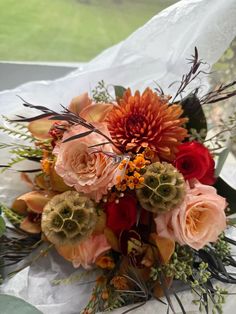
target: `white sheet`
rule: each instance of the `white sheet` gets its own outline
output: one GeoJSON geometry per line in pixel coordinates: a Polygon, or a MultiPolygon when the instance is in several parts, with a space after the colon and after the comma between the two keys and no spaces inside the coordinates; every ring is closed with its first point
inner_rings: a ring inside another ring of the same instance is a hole
{"type": "MultiPolygon", "coordinates": [[[[13,90],[5,91],[0,93],[0,114],[11,114],[16,110],[20,110],[21,101],[15,95],[19,95],[31,103],[47,105],[52,108],[59,108],[59,104],[67,105],[71,98],[87,90],[91,91],[98,81],[102,79],[107,83],[143,89],[147,86],[154,86],[154,80],[167,92],[172,93],[176,88],[176,84],[168,91],[169,84],[174,81],[179,80],[188,68],[186,60],[194,51],[194,47],[197,45],[201,58],[208,62],[209,68],[215,63],[229,45],[236,33],[236,0],[183,0],[165,10],[153,18],[124,41],[104,52],[81,68],[65,77],[55,81],[30,82],[13,90]]],[[[78,282],[71,285],[53,286],[51,280],[55,278],[63,278],[74,271],[70,265],[57,255],[51,254],[36,263],[31,267],[23,270],[2,287],[0,291],[21,297],[35,305],[45,314],[73,314],[78,313],[86,302],[92,285],[79,286],[78,282]]],[[[8,172],[0,176],[0,201],[8,203],[17,195],[27,190],[24,184],[20,182],[16,174],[8,172]]],[[[155,313],[166,313],[166,309],[159,303],[152,301],[135,312],[140,313],[155,313]]],[[[233,313],[234,297],[230,296],[224,313],[233,313]]],[[[183,297],[186,302],[189,313],[194,313],[194,308],[190,302],[189,293],[184,293],[183,297]]],[[[203,89],[207,89],[207,81],[202,77],[201,82],[203,89]]],[[[1,150],[1,163],[8,158],[1,150]]],[[[0,141],[10,141],[6,136],[0,135],[0,141]]],[[[116,312],[121,313],[122,309],[116,312]]]]}

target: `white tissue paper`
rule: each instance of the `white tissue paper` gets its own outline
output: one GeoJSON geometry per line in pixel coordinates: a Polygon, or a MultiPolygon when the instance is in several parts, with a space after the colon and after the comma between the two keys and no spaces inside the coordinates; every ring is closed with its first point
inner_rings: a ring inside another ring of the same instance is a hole
{"type": "MultiPolygon", "coordinates": [[[[72,98],[85,91],[91,91],[98,82],[103,79],[106,83],[118,85],[129,86],[133,89],[144,89],[148,86],[154,87],[156,81],[166,93],[174,93],[176,85],[168,89],[169,84],[180,79],[188,70],[188,64],[186,60],[194,53],[194,46],[198,48],[199,56],[208,63],[208,70],[221,56],[236,35],[236,0],[183,0],[168,8],[160,13],[122,42],[106,50],[97,57],[65,77],[54,81],[31,82],[12,90],[5,91],[0,93],[0,113],[4,115],[11,115],[21,109],[21,101],[17,95],[34,104],[42,104],[54,109],[59,109],[60,104],[67,106],[72,98]]],[[[93,284],[84,282],[93,281],[94,275],[84,278],[80,281],[73,280],[72,284],[55,285],[55,280],[66,278],[71,275],[78,274],[82,270],[76,270],[53,250],[48,256],[42,258],[29,267],[20,272],[2,286],[0,292],[14,295],[22,298],[34,305],[45,314],[78,314],[88,300],[93,284]]],[[[28,190],[18,175],[9,171],[0,175],[0,201],[9,204],[18,195],[28,190]]],[[[136,313],[166,313],[167,307],[156,301],[149,301],[142,307],[136,310],[136,313]]],[[[188,313],[199,313],[190,302],[189,292],[183,292],[181,296],[188,313]]],[[[228,297],[225,313],[233,313],[233,297],[228,297]]],[[[9,157],[1,150],[1,164],[9,157]]],[[[201,85],[206,89],[208,85],[205,78],[201,77],[201,85]]],[[[1,135],[0,141],[14,141],[11,138],[1,135]]],[[[126,309],[119,309],[114,313],[121,313],[126,309]]],[[[195,84],[199,85],[199,80],[195,84]]],[[[193,84],[190,88],[194,88],[193,84]]]]}

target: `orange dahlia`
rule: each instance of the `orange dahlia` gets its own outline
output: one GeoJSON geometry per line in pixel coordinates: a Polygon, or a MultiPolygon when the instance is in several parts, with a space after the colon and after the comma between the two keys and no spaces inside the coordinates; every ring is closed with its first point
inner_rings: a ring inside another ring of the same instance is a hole
{"type": "Polygon", "coordinates": [[[116,146],[120,149],[137,153],[146,148],[154,150],[160,159],[171,161],[173,160],[178,146],[184,139],[187,135],[187,131],[182,125],[187,122],[187,118],[181,118],[183,111],[181,105],[175,104],[169,104],[167,97],[160,96],[148,88],[142,94],[138,91],[136,91],[133,97],[129,88],[126,92],[123,97],[119,102],[119,105],[114,107],[109,113],[106,120],[110,134],[116,146]]]}

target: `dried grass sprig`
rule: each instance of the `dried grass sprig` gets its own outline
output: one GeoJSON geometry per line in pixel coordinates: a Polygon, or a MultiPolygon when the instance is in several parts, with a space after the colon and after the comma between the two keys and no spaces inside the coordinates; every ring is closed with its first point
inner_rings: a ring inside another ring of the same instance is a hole
{"type": "Polygon", "coordinates": [[[202,97],[200,98],[200,102],[202,105],[214,103],[221,101],[226,100],[234,96],[236,96],[236,80],[227,84],[222,84],[217,87],[213,90],[210,91],[202,97]]]}
{"type": "MultiPolygon", "coordinates": [[[[181,95],[185,90],[188,85],[198,77],[201,73],[204,74],[210,74],[202,70],[200,70],[200,66],[203,65],[207,64],[200,59],[199,59],[197,47],[195,47],[195,51],[194,54],[191,59],[187,59],[191,65],[190,69],[188,73],[183,75],[179,86],[177,91],[174,97],[173,98],[172,103],[174,103],[177,97],[181,96],[181,95]]],[[[173,86],[173,85],[178,82],[173,82],[169,87],[173,86]]]]}
{"type": "Polygon", "coordinates": [[[46,117],[50,120],[62,121],[66,121],[69,125],[80,125],[87,129],[88,129],[88,131],[78,134],[75,135],[64,140],[63,142],[67,142],[80,138],[87,136],[93,132],[94,132],[100,135],[106,139],[109,143],[115,146],[114,142],[105,134],[94,126],[93,124],[87,121],[83,118],[80,116],[75,114],[65,107],[61,105],[61,106],[63,110],[59,113],[48,108],[44,106],[34,105],[27,102],[23,99],[20,97],[24,103],[23,104],[24,107],[38,110],[44,113],[30,118],[28,118],[20,115],[16,115],[19,119],[10,120],[13,122],[29,122],[37,120],[46,117]]]}

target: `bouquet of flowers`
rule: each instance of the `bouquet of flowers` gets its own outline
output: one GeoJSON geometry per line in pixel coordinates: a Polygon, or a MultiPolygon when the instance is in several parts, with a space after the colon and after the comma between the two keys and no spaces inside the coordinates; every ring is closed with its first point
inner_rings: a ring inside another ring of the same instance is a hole
{"type": "Polygon", "coordinates": [[[221,312],[227,291],[213,284],[215,279],[229,283],[236,283],[235,275],[227,271],[227,266],[236,266],[229,247],[236,243],[225,235],[227,226],[234,224],[234,220],[227,216],[230,212],[226,198],[220,195],[225,191],[217,190],[217,175],[225,158],[224,141],[236,127],[236,114],[220,125],[215,133],[207,137],[207,123],[202,106],[215,103],[236,95],[236,82],[222,85],[202,96],[198,96],[199,88],[183,98],[186,87],[203,72],[196,48],[189,72],[182,76],[175,95],[166,95],[157,83],[155,90],[147,88],[142,92],[114,85],[114,92],[101,80],[90,96],[85,93],[73,99],[67,108],[62,106],[61,112],[57,112],[45,106],[32,104],[23,100],[23,104],[30,112],[40,111],[39,115],[27,117],[19,115],[14,119],[5,118],[13,127],[0,126],[2,131],[24,139],[25,143],[1,143],[1,149],[9,149],[12,157],[9,163],[1,166],[3,172],[11,169],[21,172],[22,179],[33,190],[16,198],[11,207],[0,205],[6,219],[0,218],[2,267],[15,265],[14,273],[18,271],[17,264],[43,242],[47,245],[33,260],[46,253],[52,247],[75,267],[83,267],[86,273],[96,268],[97,276],[91,298],[82,313],[95,313],[99,311],[108,311],[130,304],[142,305],[153,297],[175,311],[170,298],[175,297],[184,314],[184,307],[178,295],[178,287],[184,285],[193,291],[193,301],[208,312],[209,299],[213,304],[213,311],[221,312]],[[24,160],[31,160],[38,165],[30,169],[15,168],[24,160]],[[216,170],[214,156],[220,156],[216,170]],[[5,226],[5,219],[10,222],[5,226]]]}

